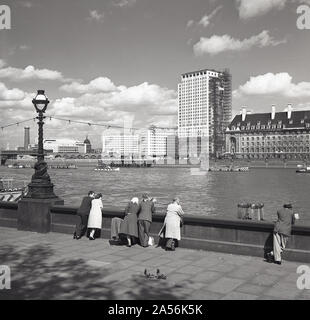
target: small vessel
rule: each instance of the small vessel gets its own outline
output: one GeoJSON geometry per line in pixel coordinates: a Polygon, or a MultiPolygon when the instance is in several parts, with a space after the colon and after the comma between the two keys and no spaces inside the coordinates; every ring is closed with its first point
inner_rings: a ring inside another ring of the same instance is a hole
{"type": "Polygon", "coordinates": [[[211,167],[210,166],[209,171],[214,172],[245,172],[249,171],[249,167],[233,167],[229,166],[231,167],[211,167]]]}
{"type": "Polygon", "coordinates": [[[12,178],[3,178],[1,179],[0,180],[0,201],[4,201],[17,202],[25,195],[27,194],[27,186],[25,186],[25,182],[23,187],[14,187],[13,184],[14,179],[12,178]]]}
{"type": "Polygon", "coordinates": [[[21,164],[17,163],[12,164],[8,165],[8,168],[18,169],[25,168],[25,166],[21,164]]]}
{"type": "Polygon", "coordinates": [[[308,166],[299,165],[297,166],[298,170],[297,168],[296,173],[310,173],[310,167],[308,166]]]}
{"type": "Polygon", "coordinates": [[[77,166],[74,164],[63,164],[59,165],[50,165],[48,166],[50,170],[51,169],[77,169],[77,166]]]}
{"type": "Polygon", "coordinates": [[[104,166],[100,167],[102,166],[98,166],[93,170],[98,171],[118,171],[121,169],[117,168],[116,168],[108,166],[104,166]]]}

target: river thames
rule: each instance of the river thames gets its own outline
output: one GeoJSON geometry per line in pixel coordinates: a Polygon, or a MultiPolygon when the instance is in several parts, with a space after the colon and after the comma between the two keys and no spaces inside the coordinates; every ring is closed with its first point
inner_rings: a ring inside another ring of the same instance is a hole
{"type": "MultiPolygon", "coordinates": [[[[297,174],[294,169],[266,169],[262,168],[252,169],[248,172],[210,172],[205,176],[192,176],[189,168],[145,168],[141,169],[133,168],[121,168],[119,172],[99,172],[90,167],[81,167],[77,169],[48,169],[51,179],[55,186],[55,193],[65,200],[65,205],[79,205],[83,196],[90,190],[103,194],[103,201],[105,206],[113,206],[123,208],[131,197],[136,196],[141,197],[142,192],[147,192],[157,199],[157,212],[164,212],[166,206],[174,196],[180,197],[183,208],[186,214],[205,215],[211,215],[230,218],[237,218],[237,203],[246,202],[252,203],[261,202],[265,203],[265,218],[269,220],[275,219],[277,210],[284,202],[292,202],[296,211],[300,213],[301,218],[305,223],[310,224],[310,198],[309,194],[310,186],[310,174],[297,174]]],[[[0,178],[12,177],[19,185],[22,181],[29,182],[34,169],[10,169],[6,167],[0,167],[0,178]]]]}

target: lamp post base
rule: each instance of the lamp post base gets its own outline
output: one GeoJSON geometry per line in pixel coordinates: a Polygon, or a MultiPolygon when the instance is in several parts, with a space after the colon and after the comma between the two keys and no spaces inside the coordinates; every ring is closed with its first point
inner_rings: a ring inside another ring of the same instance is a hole
{"type": "Polygon", "coordinates": [[[53,199],[41,199],[25,198],[21,199],[18,203],[18,216],[17,229],[19,230],[36,232],[43,233],[47,233],[51,231],[51,221],[50,206],[64,204],[64,201],[57,197],[53,199]]]}
{"type": "Polygon", "coordinates": [[[53,188],[54,188],[54,185],[51,183],[35,183],[31,182],[33,183],[28,184],[28,191],[24,198],[41,199],[55,199],[59,198],[55,195],[53,188]]]}

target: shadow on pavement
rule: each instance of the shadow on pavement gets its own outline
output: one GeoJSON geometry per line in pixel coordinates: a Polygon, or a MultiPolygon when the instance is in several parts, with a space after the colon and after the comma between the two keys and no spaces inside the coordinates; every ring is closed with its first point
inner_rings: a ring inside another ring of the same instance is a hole
{"type": "Polygon", "coordinates": [[[64,259],[54,256],[54,250],[48,245],[34,245],[25,249],[19,248],[12,245],[0,246],[0,265],[8,265],[11,269],[11,290],[0,290],[0,299],[105,299],[109,300],[120,299],[186,299],[182,292],[182,286],[164,280],[150,281],[144,277],[142,272],[135,274],[129,273],[123,269],[119,269],[114,265],[105,265],[93,266],[83,259],[73,259],[75,258],[64,259]],[[124,275],[125,273],[125,278],[117,277],[118,273],[124,275]]]}

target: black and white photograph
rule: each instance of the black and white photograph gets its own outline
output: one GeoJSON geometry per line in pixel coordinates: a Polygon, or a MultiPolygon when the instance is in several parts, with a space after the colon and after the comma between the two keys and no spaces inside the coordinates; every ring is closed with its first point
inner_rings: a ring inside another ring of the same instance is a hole
{"type": "Polygon", "coordinates": [[[219,316],[208,309],[217,300],[217,312],[224,312],[225,301],[264,300],[310,300],[310,0],[0,0],[0,300],[102,300],[102,319],[113,317],[118,319],[186,316],[190,319],[212,319],[219,316]]]}

